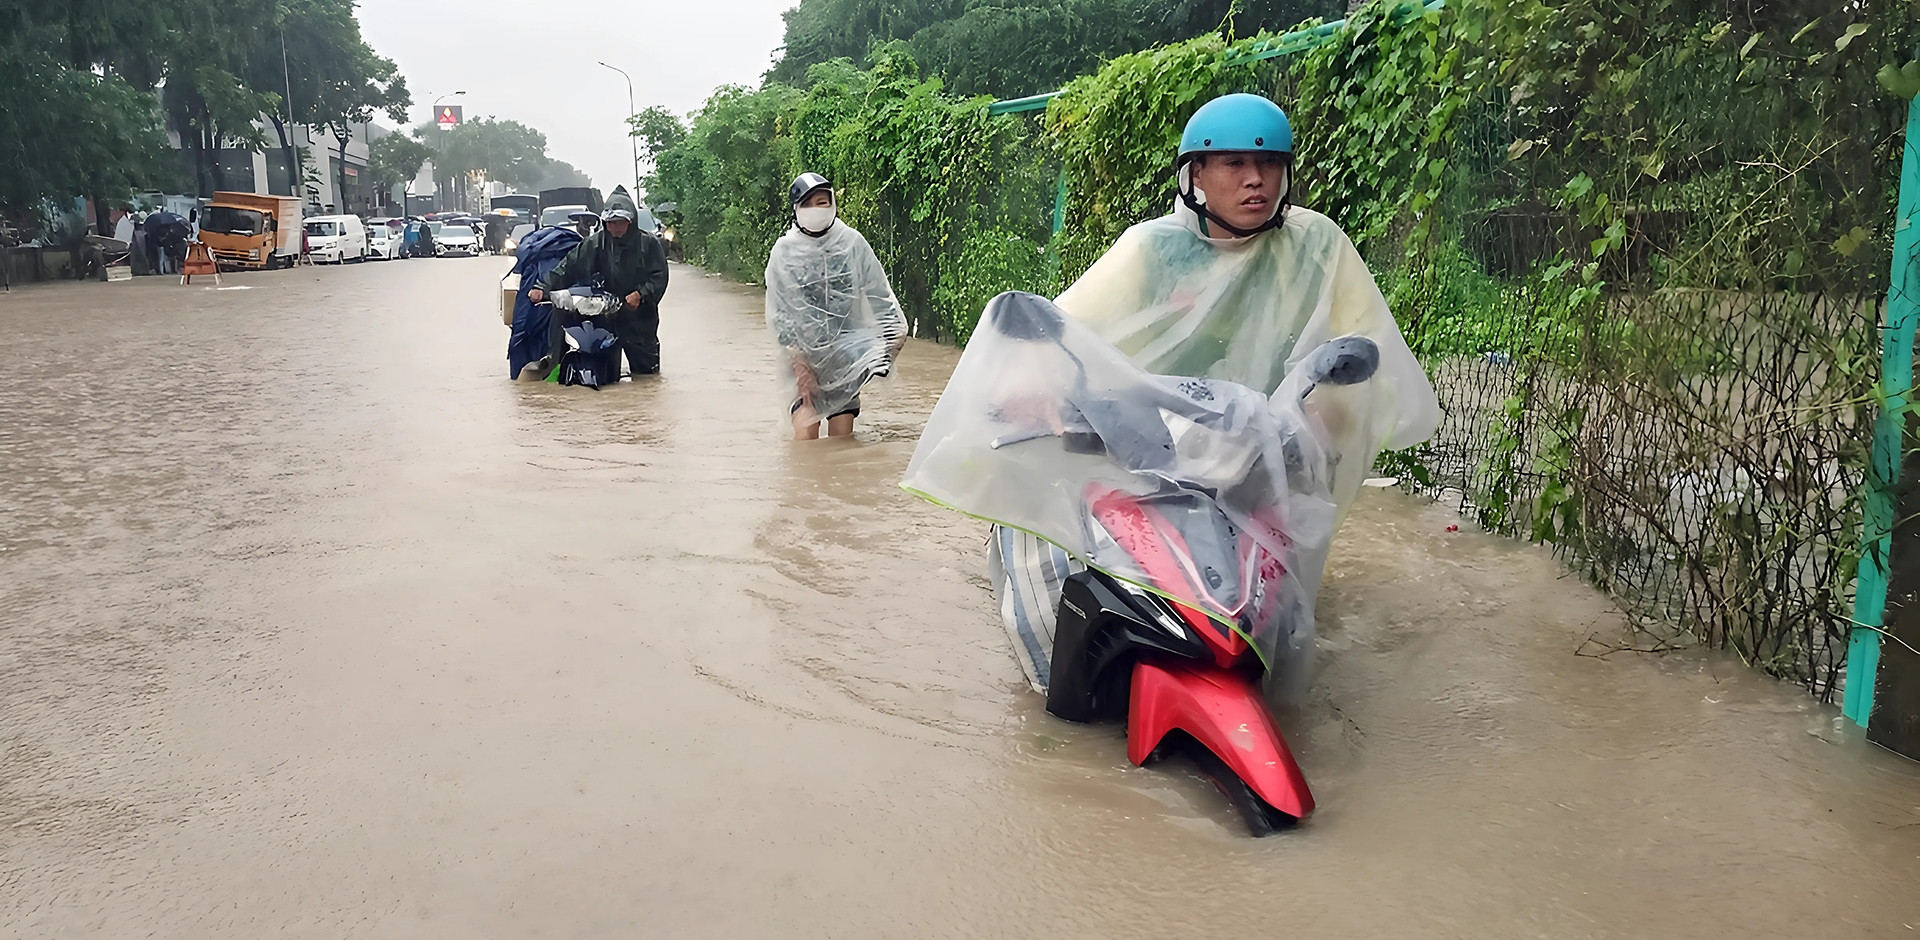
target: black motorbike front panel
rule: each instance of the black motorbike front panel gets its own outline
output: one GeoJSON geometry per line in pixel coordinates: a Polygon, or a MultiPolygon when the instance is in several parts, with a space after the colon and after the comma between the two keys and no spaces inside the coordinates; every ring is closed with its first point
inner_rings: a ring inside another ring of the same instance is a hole
{"type": "Polygon", "coordinates": [[[1125,717],[1132,662],[1142,653],[1185,659],[1204,659],[1208,654],[1203,644],[1189,632],[1175,633],[1158,623],[1155,612],[1142,608],[1155,600],[1130,596],[1099,571],[1086,569],[1065,579],[1056,619],[1046,710],[1058,717],[1073,721],[1088,722],[1125,717]]]}

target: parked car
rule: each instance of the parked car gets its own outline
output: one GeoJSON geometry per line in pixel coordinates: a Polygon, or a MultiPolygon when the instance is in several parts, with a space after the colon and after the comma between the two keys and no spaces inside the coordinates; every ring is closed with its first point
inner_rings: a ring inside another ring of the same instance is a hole
{"type": "Polygon", "coordinates": [[[403,236],[405,220],[394,218],[373,218],[366,221],[367,230],[368,256],[378,260],[394,260],[402,257],[403,236]]]}
{"type": "Polygon", "coordinates": [[[304,224],[309,256],[317,263],[344,263],[350,261],[357,263],[365,260],[369,253],[367,229],[360,218],[352,215],[335,215],[310,218],[304,224]]]}
{"type": "Polygon", "coordinates": [[[456,255],[474,256],[480,254],[480,243],[471,226],[460,222],[436,222],[428,223],[432,230],[437,256],[444,257],[456,255]]]}

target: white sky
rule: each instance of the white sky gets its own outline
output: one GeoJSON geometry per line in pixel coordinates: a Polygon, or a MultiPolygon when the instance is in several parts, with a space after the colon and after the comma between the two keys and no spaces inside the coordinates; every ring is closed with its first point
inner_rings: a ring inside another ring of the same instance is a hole
{"type": "Polygon", "coordinates": [[[379,54],[395,60],[416,102],[410,124],[428,120],[434,98],[464,89],[468,94],[444,102],[464,105],[465,115],[516,119],[546,134],[549,154],[583,169],[604,192],[619,184],[633,185],[632,157],[624,119],[628,113],[627,85],[619,74],[594,64],[604,60],[632,75],[634,110],[661,104],[681,115],[697,108],[715,87],[729,83],[757,84],[783,38],[782,12],[798,0],[361,0],[358,13],[364,37],[379,54]]]}

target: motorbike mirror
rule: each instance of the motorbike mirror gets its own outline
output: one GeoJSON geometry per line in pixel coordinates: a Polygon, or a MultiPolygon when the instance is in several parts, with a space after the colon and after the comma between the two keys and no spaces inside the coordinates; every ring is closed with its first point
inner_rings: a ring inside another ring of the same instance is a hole
{"type": "Polygon", "coordinates": [[[1373,376],[1379,366],[1379,349],[1374,341],[1364,336],[1350,335],[1329,340],[1316,349],[1306,364],[1313,384],[1350,385],[1366,381],[1373,376]]]}
{"type": "Polygon", "coordinates": [[[1059,342],[1064,332],[1064,316],[1056,306],[1046,299],[1030,293],[1010,291],[999,295],[989,302],[984,316],[993,329],[1009,338],[1031,342],[1046,341],[1059,342]]]}

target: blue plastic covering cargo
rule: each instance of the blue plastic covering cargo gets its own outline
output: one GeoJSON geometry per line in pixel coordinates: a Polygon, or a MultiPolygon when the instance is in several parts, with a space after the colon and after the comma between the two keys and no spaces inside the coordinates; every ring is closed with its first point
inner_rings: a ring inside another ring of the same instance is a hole
{"type": "Polygon", "coordinates": [[[551,307],[532,303],[527,295],[582,239],[573,229],[561,227],[536,230],[517,246],[515,271],[520,277],[507,353],[510,378],[517,378],[526,365],[549,353],[551,340],[550,327],[551,307]]]}

